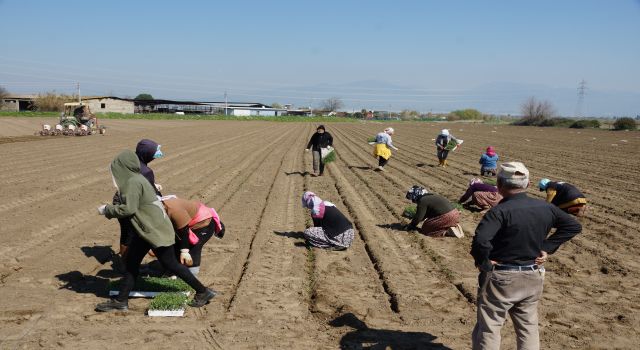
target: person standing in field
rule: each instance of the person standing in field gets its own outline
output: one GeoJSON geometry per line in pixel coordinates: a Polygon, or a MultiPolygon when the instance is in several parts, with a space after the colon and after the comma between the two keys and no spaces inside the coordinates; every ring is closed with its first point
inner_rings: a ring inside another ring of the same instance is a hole
{"type": "Polygon", "coordinates": [[[333,203],[320,199],[314,192],[306,191],[302,197],[302,206],[310,210],[314,226],[304,230],[304,236],[308,244],[315,247],[336,250],[344,250],[351,246],[354,236],[353,224],[337,209],[333,203]]]}
{"type": "Polygon", "coordinates": [[[507,315],[511,316],[517,337],[517,349],[539,349],[539,339],[537,306],[542,294],[545,270],[542,265],[546,260],[548,255],[554,253],[563,244],[581,232],[581,225],[572,217],[555,206],[540,200],[528,197],[526,191],[529,185],[529,170],[520,162],[503,163],[497,178],[498,189],[504,200],[486,213],[476,229],[472,244],[471,254],[479,271],[477,301],[477,321],[472,334],[472,349],[499,349],[501,340],[500,332],[507,315]],[[548,237],[549,232],[555,228],[555,232],[548,237]]]}
{"type": "Polygon", "coordinates": [[[392,154],[391,149],[395,150],[399,150],[393,145],[391,135],[395,134],[394,133],[394,129],[388,126],[384,131],[377,134],[375,140],[375,144],[374,155],[378,160],[378,166],[377,170],[384,171],[384,167],[388,162],[392,154]]]}
{"type": "Polygon", "coordinates": [[[117,205],[103,205],[98,208],[98,213],[110,219],[130,217],[135,233],[132,238],[125,261],[125,274],[121,281],[117,298],[98,304],[95,309],[102,312],[119,310],[124,311],[128,310],[128,298],[138,276],[140,265],[147,252],[151,249],[165,269],[183,280],[197,292],[189,305],[196,307],[200,307],[206,304],[217,294],[202,284],[189,270],[186,266],[180,264],[176,258],[174,247],[175,241],[175,235],[172,224],[159,199],[156,194],[155,188],[140,173],[140,162],[134,151],[124,150],[112,162],[110,167],[113,183],[120,195],[122,202],[117,205]]]}
{"type": "Polygon", "coordinates": [[[437,156],[439,160],[439,167],[446,167],[448,166],[447,162],[447,158],[450,151],[447,146],[451,140],[457,140],[453,135],[451,135],[448,129],[442,129],[440,133],[437,137],[435,141],[437,156]]]}
{"type": "Polygon", "coordinates": [[[461,197],[458,202],[463,205],[474,205],[483,210],[485,210],[494,207],[502,200],[502,196],[498,192],[497,187],[492,185],[483,183],[482,179],[474,178],[470,180],[469,185],[465,193],[461,197]],[[465,203],[470,199],[469,203],[465,203]]]}
{"type": "MultiPolygon", "coordinates": [[[[148,163],[156,159],[162,158],[164,155],[159,144],[154,141],[147,139],[141,139],[136,146],[136,155],[140,162],[140,172],[149,182],[153,187],[157,195],[161,196],[162,185],[155,183],[155,175],[152,169],[148,167],[148,163]]],[[[121,259],[125,259],[128,247],[135,232],[129,217],[122,218],[117,218],[120,226],[120,250],[118,254],[121,259]]],[[[122,203],[119,192],[117,190],[113,197],[112,204],[114,205],[118,205],[122,203]]]]}
{"type": "Polygon", "coordinates": [[[322,148],[326,148],[333,145],[333,138],[331,134],[326,131],[324,125],[318,125],[316,132],[312,136],[306,147],[305,151],[309,151],[311,149],[313,157],[313,163],[314,177],[317,173],[317,176],[322,176],[324,171],[324,163],[322,157],[322,148]]]}
{"type": "Polygon", "coordinates": [[[586,209],[587,201],[584,195],[574,186],[565,182],[554,182],[546,178],[542,178],[538,184],[540,191],[546,191],[546,201],[555,205],[566,212],[576,216],[583,216],[586,209]]]}
{"type": "Polygon", "coordinates": [[[438,237],[443,237],[449,235],[455,236],[460,238],[464,236],[463,229],[459,226],[460,212],[454,208],[450,201],[439,195],[429,192],[422,187],[416,185],[407,191],[406,198],[417,204],[416,213],[405,229],[410,230],[418,230],[417,225],[424,221],[420,230],[421,233],[427,236],[438,237]]]}
{"type": "Polygon", "coordinates": [[[484,154],[480,157],[479,163],[481,166],[480,172],[481,176],[496,176],[497,172],[497,164],[499,157],[495,151],[494,147],[488,146],[484,154]]]}
{"type": "Polygon", "coordinates": [[[210,208],[198,201],[179,198],[174,195],[161,197],[162,203],[172,223],[176,236],[178,240],[174,246],[176,255],[183,265],[189,266],[189,269],[194,276],[198,275],[200,270],[202,249],[212,236],[214,236],[220,239],[225,235],[225,228],[214,208],[210,208]]]}

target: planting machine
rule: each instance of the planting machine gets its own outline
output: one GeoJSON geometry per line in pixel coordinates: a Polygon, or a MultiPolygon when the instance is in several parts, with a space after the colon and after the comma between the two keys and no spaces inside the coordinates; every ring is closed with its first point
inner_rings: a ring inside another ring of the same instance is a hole
{"type": "Polygon", "coordinates": [[[61,113],[59,123],[52,127],[52,125],[44,124],[38,134],[42,136],[58,136],[62,135],[67,136],[85,136],[99,133],[103,135],[106,133],[106,127],[98,124],[98,120],[96,116],[92,114],[88,106],[78,102],[64,103],[64,112],[61,113]]]}

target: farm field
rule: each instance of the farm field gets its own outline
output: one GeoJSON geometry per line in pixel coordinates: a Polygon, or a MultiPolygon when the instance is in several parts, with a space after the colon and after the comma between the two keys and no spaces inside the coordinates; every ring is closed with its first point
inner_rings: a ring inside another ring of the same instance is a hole
{"type": "MultiPolygon", "coordinates": [[[[0,348],[143,349],[335,349],[384,348],[393,349],[470,349],[470,335],[475,322],[476,269],[469,253],[473,232],[482,215],[462,210],[462,225],[467,235],[462,239],[435,239],[399,230],[403,208],[410,203],[403,197],[407,189],[417,183],[454,201],[462,195],[470,178],[479,171],[478,160],[484,147],[494,145],[502,161],[520,160],[529,168],[534,184],[543,177],[571,182],[583,190],[590,202],[582,233],[549,258],[540,315],[542,349],[633,349],[640,341],[640,186],[640,133],[457,123],[327,123],[338,155],[322,177],[311,177],[311,155],[303,151],[316,125],[309,123],[107,120],[108,134],[83,137],[30,137],[44,120],[33,118],[0,118],[0,281],[0,348]],[[150,164],[165,193],[200,200],[216,208],[228,230],[224,238],[205,244],[200,280],[221,293],[202,309],[188,308],[184,319],[145,317],[148,300],[131,299],[129,313],[96,313],[93,306],[104,300],[108,281],[119,277],[112,269],[111,255],[118,245],[119,223],[97,215],[96,206],[111,201],[114,190],[107,167],[121,149],[133,149],[140,138],[150,138],[161,144],[166,156],[150,164]],[[356,237],[350,250],[340,252],[305,249],[302,232],[310,219],[299,198],[307,189],[332,202],[355,223],[356,237]],[[395,127],[394,144],[398,147],[384,173],[372,171],[376,163],[366,139],[388,126],[395,127]],[[465,143],[450,157],[450,168],[438,168],[432,140],[444,126],[465,143]]],[[[503,349],[516,348],[511,321],[503,329],[503,349]]],[[[542,199],[536,187],[528,193],[542,199]]]]}

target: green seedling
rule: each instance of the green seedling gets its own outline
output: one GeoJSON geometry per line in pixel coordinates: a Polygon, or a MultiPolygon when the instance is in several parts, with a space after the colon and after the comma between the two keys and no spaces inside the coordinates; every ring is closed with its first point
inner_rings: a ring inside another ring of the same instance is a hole
{"type": "Polygon", "coordinates": [[[181,293],[159,293],[149,304],[149,310],[180,310],[184,308],[187,302],[188,297],[181,293]]]}
{"type": "MultiPolygon", "coordinates": [[[[136,282],[134,289],[136,291],[159,292],[190,292],[194,290],[181,279],[176,279],[153,277],[148,277],[146,278],[139,278],[136,282]]],[[[119,280],[117,281],[113,281],[109,283],[110,290],[118,290],[120,282],[119,280]]]]}
{"type": "Polygon", "coordinates": [[[402,216],[409,219],[413,219],[413,218],[416,214],[416,210],[417,210],[416,206],[412,205],[405,207],[402,216]]]}

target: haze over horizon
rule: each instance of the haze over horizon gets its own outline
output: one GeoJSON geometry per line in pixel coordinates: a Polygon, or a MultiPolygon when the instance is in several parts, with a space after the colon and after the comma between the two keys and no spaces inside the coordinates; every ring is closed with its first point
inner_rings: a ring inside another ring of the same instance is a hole
{"type": "Polygon", "coordinates": [[[373,109],[398,111],[404,109],[439,112],[472,107],[486,113],[518,114],[521,103],[530,96],[552,101],[560,115],[571,116],[577,112],[578,85],[583,79],[588,82],[581,113],[586,116],[635,116],[640,114],[640,39],[640,0],[607,2],[594,0],[540,1],[533,2],[493,1],[326,1],[310,3],[297,1],[238,1],[221,3],[204,1],[157,1],[151,6],[143,2],[114,1],[99,3],[79,1],[0,1],[0,84],[12,93],[73,92],[78,81],[84,95],[134,96],[148,92],[156,98],[211,101],[232,100],[317,107],[324,98],[339,97],[345,102],[345,110],[373,109]]]}

